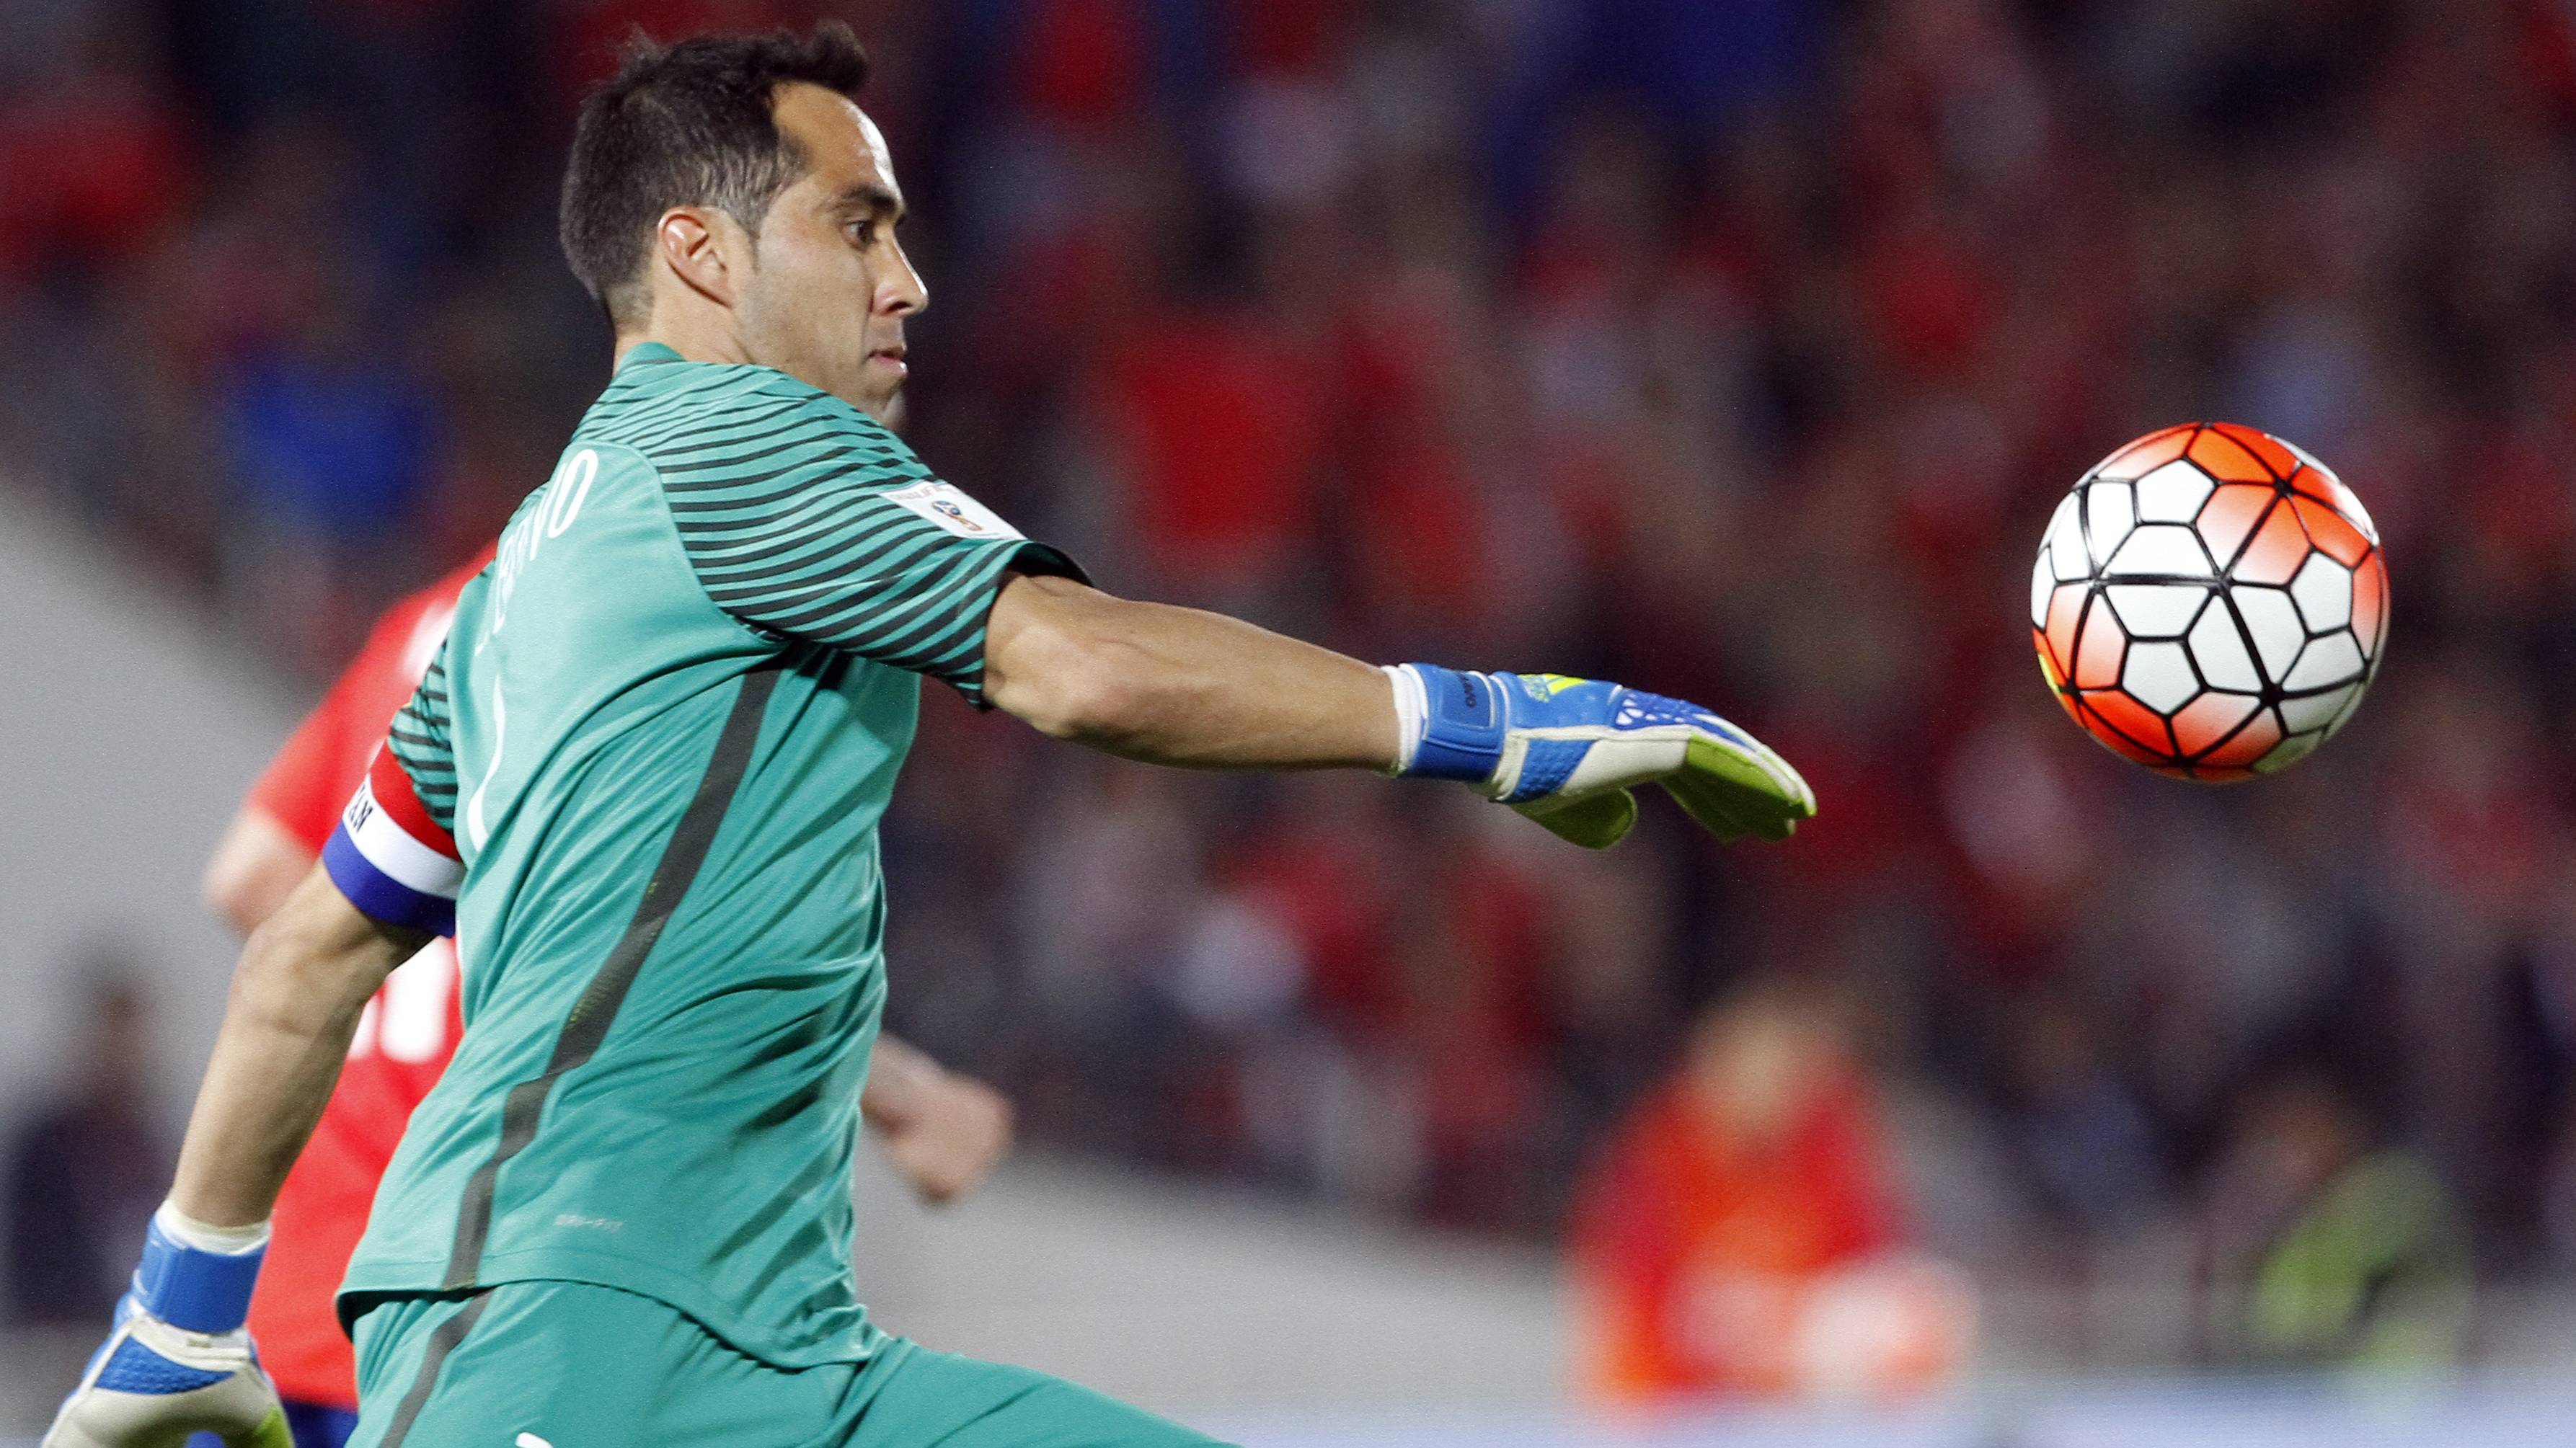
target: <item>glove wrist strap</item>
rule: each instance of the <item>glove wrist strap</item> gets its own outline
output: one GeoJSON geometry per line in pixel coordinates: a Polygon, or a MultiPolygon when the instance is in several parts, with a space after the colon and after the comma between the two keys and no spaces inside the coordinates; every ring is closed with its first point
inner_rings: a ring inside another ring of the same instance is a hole
{"type": "Polygon", "coordinates": [[[252,1292],[265,1252],[267,1231],[258,1229],[252,1245],[237,1251],[212,1250],[184,1239],[204,1233],[165,1204],[150,1224],[142,1257],[131,1286],[137,1305],[157,1319],[187,1331],[208,1334],[227,1333],[244,1325],[252,1292]]]}
{"type": "Polygon", "coordinates": [[[1507,722],[1502,698],[1491,676],[1416,663],[1389,670],[1397,678],[1398,710],[1412,736],[1397,773],[1407,776],[1452,779],[1481,785],[1489,782],[1501,761],[1507,722]],[[1407,710],[1407,676],[1418,693],[1419,724],[1407,710]]]}
{"type": "Polygon", "coordinates": [[[1390,680],[1397,728],[1397,752],[1386,772],[1391,777],[1404,777],[1412,768],[1426,724],[1427,700],[1421,675],[1410,666],[1381,666],[1380,671],[1390,680]]]}

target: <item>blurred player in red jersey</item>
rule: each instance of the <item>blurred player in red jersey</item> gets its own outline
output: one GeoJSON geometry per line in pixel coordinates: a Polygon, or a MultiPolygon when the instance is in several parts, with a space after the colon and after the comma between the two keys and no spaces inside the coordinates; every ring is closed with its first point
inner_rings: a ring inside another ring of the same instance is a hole
{"type": "Polygon", "coordinates": [[[1677,1077],[1633,1111],[1580,1188],[1571,1231],[1583,1389],[1596,1403],[1631,1404],[1696,1396],[1767,1399],[1837,1395],[1894,1396],[1939,1386],[1955,1369],[1973,1322],[1954,1272],[1905,1252],[1895,1199],[1895,1162],[1877,1127],[1874,1091],[1849,1058],[1826,1006],[1794,988],[1766,984],[1725,1003],[1697,1027],[1677,1077]]]}
{"type": "MultiPolygon", "coordinates": [[[[414,1108],[437,1082],[461,1034],[454,941],[441,937],[395,971],[367,1007],[326,1113],[286,1181],[275,1209],[273,1241],[252,1302],[250,1325],[300,1448],[340,1448],[356,1421],[353,1347],[337,1323],[334,1298],[368,1217],[375,1190],[414,1108]]],[[[401,706],[409,700],[447,632],[459,591],[492,560],[490,548],[437,583],[397,602],[380,617],[360,652],[255,783],[209,861],[204,886],[210,905],[246,935],[270,915],[310,869],[401,706]]],[[[880,1036],[860,1105],[883,1150],[924,1199],[942,1203],[973,1189],[1008,1149],[1012,1121],[1007,1101],[981,1082],[952,1074],[893,1036],[880,1036]]]]}

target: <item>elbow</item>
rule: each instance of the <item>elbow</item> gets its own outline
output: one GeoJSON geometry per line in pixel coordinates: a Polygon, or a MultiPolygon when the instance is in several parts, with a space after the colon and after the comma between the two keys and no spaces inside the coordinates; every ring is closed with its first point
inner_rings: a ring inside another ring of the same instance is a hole
{"type": "Polygon", "coordinates": [[[265,1031],[301,1034],[304,1015],[328,993],[316,990],[306,957],[311,943],[275,914],[249,929],[230,981],[226,1016],[265,1031]]]}
{"type": "Polygon", "coordinates": [[[269,1004],[317,995],[315,961],[327,953],[326,943],[316,932],[289,912],[282,909],[252,923],[235,967],[233,980],[234,996],[254,1005],[269,1004]]]}
{"type": "Polygon", "coordinates": [[[988,701],[1049,736],[1115,750],[1138,735],[1160,711],[1169,683],[1125,615],[1134,606],[1068,580],[1028,577],[1013,584],[988,642],[985,685],[988,701]]]}
{"type": "Polygon", "coordinates": [[[353,1025],[368,998],[374,994],[392,968],[427,943],[428,937],[378,923],[352,906],[318,870],[291,897],[251,931],[232,976],[229,1009],[248,1020],[287,1033],[308,1035],[353,1025]]]}
{"type": "Polygon", "coordinates": [[[1055,738],[1114,749],[1139,731],[1142,721],[1152,716],[1154,687],[1143,651],[1123,640],[1070,631],[1050,644],[1041,669],[1027,678],[1031,686],[1006,706],[1039,731],[1055,738]]]}

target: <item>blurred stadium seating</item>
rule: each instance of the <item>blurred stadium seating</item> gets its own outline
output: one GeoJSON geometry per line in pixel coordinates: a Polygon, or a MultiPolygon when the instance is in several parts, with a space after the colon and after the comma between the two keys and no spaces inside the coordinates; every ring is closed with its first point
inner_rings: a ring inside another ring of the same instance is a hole
{"type": "MultiPolygon", "coordinates": [[[[1217,1234],[1242,1210],[1466,1236],[1505,1257],[1551,1250],[1604,1143],[1682,1060],[1694,1019],[1751,980],[1823,992],[1891,1152],[1893,1234],[1965,1267],[1982,1289],[1988,1375],[2465,1363],[2565,1378],[2563,1284],[2576,1253],[2576,149],[2576,14],[2544,0],[1423,0],[545,0],[10,0],[0,16],[0,660],[0,813],[19,827],[0,925],[0,1105],[29,1112],[61,1083],[84,945],[114,936],[160,964],[163,1116],[209,1040],[224,951],[187,874],[265,749],[387,599],[438,574],[496,529],[604,377],[606,336],[553,251],[552,195],[572,102],[626,34],[849,17],[867,42],[935,306],[915,329],[912,440],[933,465],[1124,592],[1224,607],[1359,654],[1601,674],[1716,703],[1808,770],[1825,813],[1787,848],[1717,852],[1658,813],[1618,855],[1581,858],[1454,791],[1360,780],[1181,778],[1088,759],[936,698],[887,837],[897,1027],[1013,1092],[1042,1151],[1177,1182],[1217,1234]],[[2374,698],[2318,760],[2261,785],[2215,792],[2145,776],[2087,744],[2046,702],[2021,621],[2030,551],[2061,489],[2120,440],[2195,415],[2275,430],[2330,461],[2376,512],[2394,564],[2395,641],[2374,698]],[[2275,1248],[2346,1170],[2399,1172],[2435,1204],[2403,1249],[2428,1286],[2397,1321],[2283,1325],[2275,1248]]],[[[2156,1411],[2079,1395],[2016,1419],[2020,1443],[2149,1443],[2156,1411]]],[[[1346,1442],[1566,1441],[1537,1417],[1347,1433],[1346,1442]]],[[[2546,1393],[2449,1415],[2459,1442],[2530,1442],[2546,1393]]],[[[1158,1401],[1291,1413],[1224,1387],[1172,1382],[1158,1401]]],[[[2243,1423],[2305,1423],[2297,1396],[2240,1403],[2243,1423]]],[[[1541,1271],[1551,1345],[1579,1331],[1541,1271]]],[[[1993,1419],[1922,1419],[1927,1445],[1993,1419]]]]}

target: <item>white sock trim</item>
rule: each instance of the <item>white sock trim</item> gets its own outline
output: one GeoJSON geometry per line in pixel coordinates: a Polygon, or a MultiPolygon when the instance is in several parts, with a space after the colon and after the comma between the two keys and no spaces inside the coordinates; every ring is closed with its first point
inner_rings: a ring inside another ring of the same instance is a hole
{"type": "Polygon", "coordinates": [[[240,1255],[263,1248],[270,1238],[270,1223],[266,1220],[244,1227],[219,1227],[195,1221],[181,1213],[166,1200],[156,1212],[156,1221],[166,1235],[179,1244],[196,1250],[225,1255],[240,1255]]]}
{"type": "Polygon", "coordinates": [[[1409,666],[1381,666],[1391,683],[1397,722],[1398,743],[1394,766],[1387,772],[1400,775],[1412,766],[1427,723],[1428,700],[1425,686],[1418,672],[1409,666]]]}

